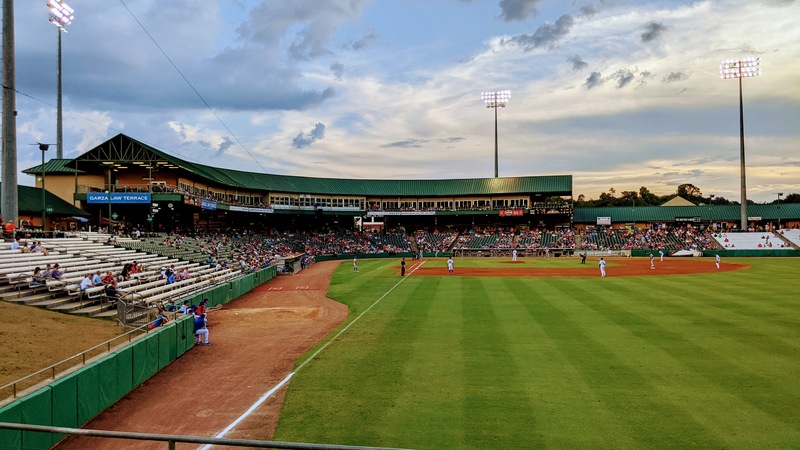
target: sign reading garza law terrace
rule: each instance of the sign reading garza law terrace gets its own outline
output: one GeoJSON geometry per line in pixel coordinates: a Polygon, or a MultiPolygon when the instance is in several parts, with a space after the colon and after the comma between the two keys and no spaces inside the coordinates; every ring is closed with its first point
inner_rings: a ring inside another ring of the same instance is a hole
{"type": "Polygon", "coordinates": [[[502,209],[500,210],[499,211],[499,216],[503,217],[504,216],[523,216],[524,214],[524,210],[520,209],[502,209]]]}
{"type": "Polygon", "coordinates": [[[121,193],[113,192],[109,201],[109,193],[87,193],[87,203],[92,204],[105,203],[122,204],[151,203],[151,193],[121,193]]]}

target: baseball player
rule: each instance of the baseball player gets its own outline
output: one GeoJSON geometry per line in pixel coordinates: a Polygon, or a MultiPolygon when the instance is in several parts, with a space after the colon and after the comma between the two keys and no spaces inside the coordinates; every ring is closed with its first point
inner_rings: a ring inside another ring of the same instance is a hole
{"type": "Polygon", "coordinates": [[[447,266],[449,275],[454,273],[454,265],[452,257],[449,257],[447,261],[447,266]]]}
{"type": "Polygon", "coordinates": [[[664,260],[664,252],[663,250],[659,250],[660,260],[661,261],[663,262],[664,260]]]}
{"type": "Polygon", "coordinates": [[[357,257],[354,257],[353,260],[353,272],[358,272],[358,266],[357,257]]]}
{"type": "Polygon", "coordinates": [[[600,271],[601,273],[601,277],[605,277],[606,275],[606,262],[601,256],[599,263],[600,271]]]}
{"type": "Polygon", "coordinates": [[[649,254],[650,258],[650,267],[651,269],[655,269],[654,260],[654,256],[652,252],[649,254]]]}
{"type": "Polygon", "coordinates": [[[720,269],[720,262],[721,258],[719,254],[716,254],[715,259],[715,264],[717,269],[720,269]]]}
{"type": "Polygon", "coordinates": [[[512,262],[516,262],[517,260],[517,249],[513,249],[512,252],[512,262]]]}

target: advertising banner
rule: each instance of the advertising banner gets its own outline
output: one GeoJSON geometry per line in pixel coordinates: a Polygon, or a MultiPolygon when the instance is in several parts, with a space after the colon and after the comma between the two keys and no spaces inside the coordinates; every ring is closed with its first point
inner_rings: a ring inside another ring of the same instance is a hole
{"type": "Polygon", "coordinates": [[[205,199],[201,200],[201,205],[200,205],[202,209],[212,210],[216,210],[217,206],[216,202],[209,200],[205,199]]]}
{"type": "Polygon", "coordinates": [[[499,211],[499,216],[503,217],[508,216],[523,216],[524,214],[524,210],[520,209],[502,209],[500,210],[499,211]]]}
{"type": "Polygon", "coordinates": [[[93,192],[91,193],[87,193],[87,203],[92,204],[108,203],[117,204],[139,204],[144,203],[148,204],[151,203],[151,193],[123,193],[113,192],[109,201],[109,193],[101,193],[93,192]]]}

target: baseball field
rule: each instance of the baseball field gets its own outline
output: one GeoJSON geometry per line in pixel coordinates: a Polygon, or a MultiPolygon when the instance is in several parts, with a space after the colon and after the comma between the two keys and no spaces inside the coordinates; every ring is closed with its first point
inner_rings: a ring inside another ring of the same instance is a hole
{"type": "Polygon", "coordinates": [[[347,321],[298,360],[273,438],[277,440],[419,448],[727,448],[799,448],[800,437],[800,260],[791,258],[725,259],[719,271],[710,259],[668,259],[652,269],[644,258],[609,260],[607,277],[600,278],[596,259],[580,267],[575,259],[528,260],[518,263],[486,259],[456,259],[455,275],[447,275],[444,258],[408,263],[410,277],[400,278],[398,260],[362,260],[356,274],[350,264],[341,264],[334,274],[328,296],[350,307],[347,321]],[[531,276],[537,269],[571,271],[563,275],[531,276]],[[520,276],[504,273],[518,269],[520,276]]]}

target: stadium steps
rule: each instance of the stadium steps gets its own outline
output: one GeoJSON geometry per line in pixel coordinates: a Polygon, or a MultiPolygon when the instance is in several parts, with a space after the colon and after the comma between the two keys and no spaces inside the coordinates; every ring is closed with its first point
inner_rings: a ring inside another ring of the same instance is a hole
{"type": "Polygon", "coordinates": [[[48,298],[44,298],[34,299],[25,303],[30,306],[43,307],[48,309],[57,306],[74,301],[74,299],[70,297],[57,297],[53,298],[51,294],[48,298]]]}
{"type": "Polygon", "coordinates": [[[64,300],[60,303],[52,303],[46,306],[48,310],[49,309],[54,311],[63,312],[74,314],[76,310],[83,308],[87,306],[85,302],[83,304],[71,297],[63,297],[54,300],[64,300]]]}
{"type": "Polygon", "coordinates": [[[116,315],[116,308],[114,304],[109,303],[105,301],[101,301],[70,312],[73,314],[93,317],[97,317],[97,315],[110,310],[114,312],[114,315],[116,315]]]}
{"type": "Polygon", "coordinates": [[[111,309],[106,309],[90,314],[91,317],[96,318],[113,318],[117,316],[117,310],[116,305],[111,304],[111,309]]]}
{"type": "Polygon", "coordinates": [[[26,291],[24,296],[22,295],[15,295],[9,298],[3,298],[3,300],[14,303],[17,303],[29,305],[35,302],[43,301],[47,299],[53,299],[53,294],[47,290],[33,293],[26,291]]]}
{"type": "Polygon", "coordinates": [[[800,247],[792,242],[792,241],[786,238],[786,237],[779,233],[775,233],[774,236],[778,238],[785,244],[789,246],[793,249],[798,250],[800,249],[800,247]]]}

